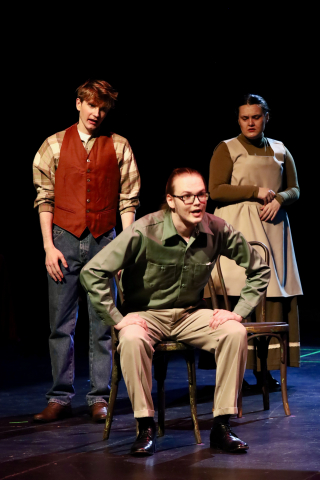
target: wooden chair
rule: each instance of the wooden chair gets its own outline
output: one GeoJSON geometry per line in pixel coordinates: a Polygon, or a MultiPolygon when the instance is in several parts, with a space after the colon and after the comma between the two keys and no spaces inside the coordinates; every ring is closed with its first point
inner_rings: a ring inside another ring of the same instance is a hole
{"type": "MultiPolygon", "coordinates": [[[[196,442],[201,444],[201,437],[197,417],[196,392],[196,376],[194,348],[187,345],[181,342],[169,341],[160,341],[154,347],[155,351],[154,360],[154,376],[157,383],[158,413],[158,437],[164,436],[165,430],[165,390],[164,385],[166,377],[168,361],[168,354],[171,352],[181,352],[186,360],[188,375],[189,392],[191,413],[192,420],[196,442]]],[[[114,327],[111,328],[112,340],[112,354],[113,358],[110,396],[103,438],[105,441],[109,438],[118,388],[121,377],[120,354],[117,352],[118,340],[114,327]]],[[[117,285],[120,304],[123,304],[123,295],[119,285],[118,277],[115,277],[117,285]]]]}
{"type": "MultiPolygon", "coordinates": [[[[281,386],[282,398],[284,410],[286,415],[290,415],[287,392],[287,353],[289,325],[284,322],[266,322],[266,291],[262,299],[262,322],[248,322],[244,320],[244,325],[247,331],[249,341],[253,340],[256,353],[260,359],[261,365],[263,402],[264,410],[269,410],[269,392],[267,378],[267,360],[269,343],[272,337],[277,338],[280,344],[280,364],[281,386]]],[[[220,264],[220,256],[217,260],[217,270],[223,294],[226,309],[231,310],[223,277],[220,264]]],[[[212,278],[209,278],[209,288],[211,296],[212,308],[219,308],[218,301],[212,278]]],[[[269,265],[270,256],[267,246],[260,242],[256,241],[251,241],[249,245],[261,247],[264,251],[266,263],[269,265]]],[[[242,418],[242,389],[238,398],[238,417],[242,418]]]]}

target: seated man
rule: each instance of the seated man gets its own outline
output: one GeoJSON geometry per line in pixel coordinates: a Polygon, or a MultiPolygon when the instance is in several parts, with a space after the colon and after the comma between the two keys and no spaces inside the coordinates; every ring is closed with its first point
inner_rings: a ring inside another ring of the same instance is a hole
{"type": "Polygon", "coordinates": [[[107,325],[113,325],[119,332],[119,348],[122,371],[135,416],[139,424],[139,433],[131,449],[131,454],[153,454],[155,450],[156,434],[153,403],[151,395],[153,346],[162,339],[173,339],[215,353],[217,366],[213,424],[210,435],[210,446],[230,452],[235,452],[248,449],[248,445],[231,431],[229,423],[230,416],[237,413],[237,399],[245,370],[247,351],[247,334],[240,322],[250,314],[259,301],[269,282],[270,270],[255,250],[251,248],[242,235],[223,220],[205,212],[208,195],[204,178],[195,169],[179,168],[172,172],[166,187],[167,208],[145,216],[127,228],[88,263],[83,269],[80,276],[82,285],[87,290],[94,308],[107,325]],[[227,256],[246,269],[247,282],[241,293],[240,299],[233,312],[207,309],[202,299],[202,294],[219,253],[227,256]],[[120,268],[124,270],[122,276],[122,285],[125,299],[123,317],[113,303],[109,280],[120,268]]]}

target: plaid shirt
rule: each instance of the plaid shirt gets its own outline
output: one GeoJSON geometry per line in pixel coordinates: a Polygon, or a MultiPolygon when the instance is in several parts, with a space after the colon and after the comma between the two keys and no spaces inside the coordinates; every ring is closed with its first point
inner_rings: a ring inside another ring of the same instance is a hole
{"type": "MultiPolygon", "coordinates": [[[[35,156],[33,164],[33,179],[35,187],[37,191],[37,196],[33,206],[38,208],[39,213],[45,211],[54,212],[55,198],[54,188],[55,186],[55,173],[59,163],[60,152],[65,132],[65,130],[54,135],[46,139],[35,156]]],[[[139,205],[140,177],[134,155],[128,141],[123,137],[112,133],[112,137],[120,171],[120,181],[119,208],[120,214],[127,212],[134,212],[139,205]]],[[[95,137],[91,137],[85,147],[88,153],[92,148],[96,139],[95,137]]]]}

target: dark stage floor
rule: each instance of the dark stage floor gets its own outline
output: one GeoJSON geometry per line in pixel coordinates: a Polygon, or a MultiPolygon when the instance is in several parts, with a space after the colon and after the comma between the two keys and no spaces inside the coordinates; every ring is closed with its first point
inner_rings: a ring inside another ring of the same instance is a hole
{"type": "MultiPolygon", "coordinates": [[[[271,392],[270,397],[270,411],[262,411],[262,395],[254,389],[247,393],[243,401],[243,419],[232,418],[232,425],[235,432],[250,445],[249,452],[241,454],[227,454],[210,449],[209,444],[214,376],[213,371],[197,370],[198,398],[198,412],[203,444],[196,446],[191,425],[185,363],[180,357],[174,357],[169,364],[167,383],[166,435],[158,440],[158,450],[155,456],[146,458],[134,458],[127,454],[135,436],[135,424],[123,381],[120,389],[114,421],[109,441],[102,442],[103,425],[91,423],[84,399],[88,384],[85,358],[80,358],[77,363],[76,396],[73,403],[74,417],[54,424],[39,425],[32,423],[32,415],[42,410],[45,405],[44,393],[50,386],[50,364],[48,359],[22,358],[18,355],[10,360],[1,355],[4,368],[1,374],[2,388],[0,396],[0,479],[83,480],[99,479],[114,480],[175,479],[180,480],[213,478],[227,480],[231,479],[312,480],[320,479],[320,371],[320,348],[306,346],[302,351],[302,367],[298,369],[289,368],[288,375],[289,402],[292,415],[286,418],[282,405],[281,392],[271,392]]],[[[245,377],[250,384],[255,383],[252,372],[248,371],[245,377]]],[[[276,371],[274,376],[279,378],[276,371]]]]}

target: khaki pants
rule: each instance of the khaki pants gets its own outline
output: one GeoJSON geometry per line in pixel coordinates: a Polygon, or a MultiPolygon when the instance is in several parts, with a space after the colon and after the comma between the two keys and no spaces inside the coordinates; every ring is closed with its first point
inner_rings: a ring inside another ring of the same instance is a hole
{"type": "Polygon", "coordinates": [[[169,339],[183,342],[189,345],[215,353],[217,367],[214,403],[214,416],[237,413],[237,401],[239,390],[241,386],[246,365],[247,349],[247,336],[245,328],[240,323],[233,320],[228,321],[214,330],[209,327],[209,321],[212,317],[213,311],[209,309],[179,308],[175,309],[151,310],[136,313],[146,320],[149,331],[147,332],[141,327],[137,325],[130,325],[120,330],[118,351],[120,355],[122,371],[134,412],[134,416],[137,418],[154,416],[154,408],[151,394],[152,386],[152,359],[154,350],[153,346],[159,341],[169,339]]]}

